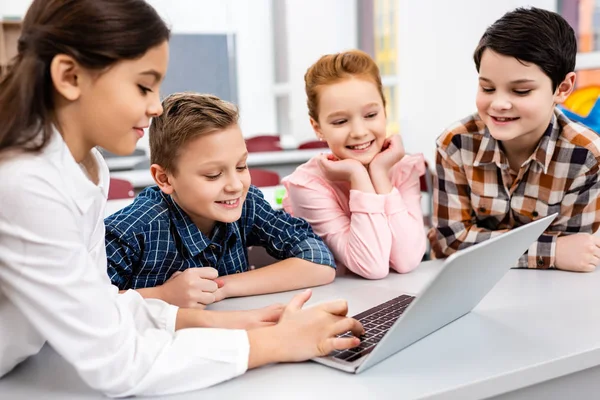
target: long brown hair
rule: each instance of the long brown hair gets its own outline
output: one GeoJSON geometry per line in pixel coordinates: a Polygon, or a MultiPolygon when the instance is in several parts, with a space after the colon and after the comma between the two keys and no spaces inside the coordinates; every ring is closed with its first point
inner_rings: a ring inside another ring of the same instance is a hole
{"type": "Polygon", "coordinates": [[[20,149],[28,151],[39,151],[47,144],[52,132],[53,88],[49,70],[52,59],[58,54],[65,54],[72,57],[85,68],[102,70],[121,60],[140,58],[150,49],[169,39],[169,29],[154,9],[143,0],[34,0],[24,19],[16,57],[12,60],[7,73],[0,81],[0,153],[9,149],[20,149]]]}

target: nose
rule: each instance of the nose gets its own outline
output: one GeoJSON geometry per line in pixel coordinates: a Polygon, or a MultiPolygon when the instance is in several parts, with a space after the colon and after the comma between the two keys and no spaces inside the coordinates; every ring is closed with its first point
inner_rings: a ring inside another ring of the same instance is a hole
{"type": "Polygon", "coordinates": [[[152,117],[156,117],[160,116],[163,112],[163,108],[158,93],[156,93],[156,95],[151,97],[152,98],[148,107],[147,112],[148,116],[152,117]]]}
{"type": "Polygon", "coordinates": [[[509,97],[499,94],[498,94],[493,97],[491,104],[491,107],[493,110],[500,111],[508,110],[512,108],[512,104],[508,98],[509,97]]]}
{"type": "Polygon", "coordinates": [[[227,191],[233,193],[241,192],[243,190],[244,186],[242,179],[242,178],[238,172],[236,171],[235,173],[230,175],[230,177],[227,182],[225,189],[227,191]]]}
{"type": "Polygon", "coordinates": [[[363,137],[367,135],[368,133],[368,129],[365,122],[361,119],[363,118],[359,118],[354,120],[351,126],[351,137],[355,139],[358,139],[363,137]]]}

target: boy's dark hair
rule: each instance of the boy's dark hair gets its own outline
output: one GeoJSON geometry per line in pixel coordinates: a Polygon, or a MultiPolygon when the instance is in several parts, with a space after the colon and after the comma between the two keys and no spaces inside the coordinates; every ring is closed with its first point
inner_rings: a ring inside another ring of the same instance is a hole
{"type": "Polygon", "coordinates": [[[532,7],[533,8],[518,8],[507,13],[486,29],[474,53],[474,59],[477,70],[479,72],[482,54],[487,48],[501,55],[513,57],[522,62],[532,63],[540,67],[545,74],[551,79],[554,91],[569,72],[574,71],[577,51],[577,44],[575,32],[565,19],[558,14],[554,12],[532,7]]]}
{"type": "Polygon", "coordinates": [[[132,60],[141,57],[150,49],[169,39],[170,31],[153,7],[144,0],[34,0],[24,18],[21,35],[18,41],[17,56],[11,61],[7,74],[0,79],[0,152],[9,149],[22,149],[28,151],[39,151],[49,142],[54,111],[53,88],[49,71],[51,62],[57,54],[65,54],[72,57],[85,68],[101,71],[122,60],[132,60]]]}
{"type": "Polygon", "coordinates": [[[150,155],[151,163],[160,165],[166,171],[176,174],[176,162],[181,148],[191,140],[203,135],[226,129],[237,124],[239,116],[237,107],[231,103],[209,94],[202,94],[186,92],[172,94],[163,100],[163,114],[153,118],[149,131],[150,155]]]}

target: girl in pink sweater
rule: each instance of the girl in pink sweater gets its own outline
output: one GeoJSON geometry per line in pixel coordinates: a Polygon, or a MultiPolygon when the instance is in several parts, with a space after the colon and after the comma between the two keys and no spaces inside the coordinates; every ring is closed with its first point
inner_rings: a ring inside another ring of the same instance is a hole
{"type": "Polygon", "coordinates": [[[297,168],[295,172],[283,180],[287,193],[283,203],[285,210],[295,216],[306,219],[331,249],[338,263],[338,270],[348,269],[368,279],[385,278],[391,268],[400,273],[409,272],[419,264],[425,251],[426,243],[420,200],[421,199],[419,178],[424,172],[424,161],[422,155],[406,155],[399,134],[386,139],[386,120],[385,103],[379,70],[374,61],[364,52],[356,50],[321,57],[305,74],[305,85],[311,125],[319,139],[327,142],[332,153],[317,156],[297,168]]]}

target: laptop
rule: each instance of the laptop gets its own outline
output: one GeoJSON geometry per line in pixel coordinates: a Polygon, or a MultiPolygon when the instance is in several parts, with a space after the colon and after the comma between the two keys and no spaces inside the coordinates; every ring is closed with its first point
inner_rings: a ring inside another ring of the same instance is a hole
{"type": "MultiPolygon", "coordinates": [[[[351,373],[360,373],[428,335],[470,312],[507,272],[515,262],[546,229],[558,214],[554,214],[522,226],[453,254],[445,260],[441,270],[422,292],[415,296],[405,293],[354,316],[364,325],[365,333],[358,347],[342,351],[335,351],[327,356],[314,358],[313,361],[351,373]]],[[[350,336],[350,332],[340,336],[350,336]]]]}

